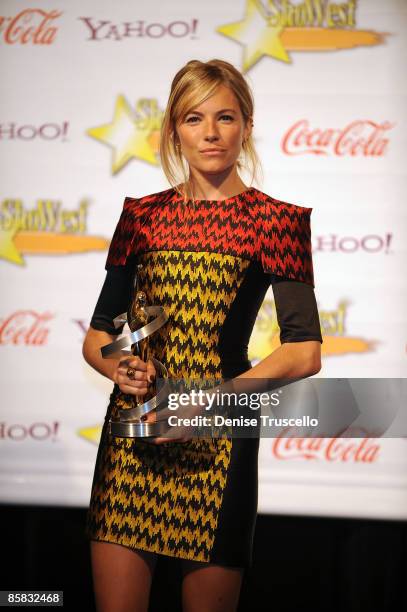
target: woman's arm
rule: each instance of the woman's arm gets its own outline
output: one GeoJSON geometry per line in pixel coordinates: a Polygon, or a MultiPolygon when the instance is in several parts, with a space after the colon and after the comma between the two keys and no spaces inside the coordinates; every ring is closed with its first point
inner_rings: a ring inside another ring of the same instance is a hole
{"type": "Polygon", "coordinates": [[[288,342],[283,344],[256,365],[236,378],[303,378],[317,374],[321,369],[321,345],[319,341],[313,340],[308,341],[296,342],[288,342]]]}
{"type": "Polygon", "coordinates": [[[111,380],[118,385],[120,389],[123,393],[135,395],[145,395],[148,390],[148,385],[151,381],[151,377],[155,375],[155,369],[151,361],[143,362],[138,356],[126,355],[119,358],[103,358],[101,354],[101,347],[117,339],[117,335],[112,335],[104,331],[96,330],[89,326],[83,345],[82,353],[86,362],[98,372],[111,380]],[[127,378],[127,370],[130,366],[136,370],[134,379],[127,378]]]}
{"type": "Polygon", "coordinates": [[[126,312],[132,297],[134,281],[134,264],[130,259],[128,265],[109,266],[99,297],[97,301],[83,345],[82,354],[87,363],[97,371],[119,385],[120,390],[125,393],[141,395],[147,393],[147,378],[154,373],[154,367],[150,361],[145,365],[139,358],[131,355],[118,358],[102,358],[100,347],[111,343],[116,340],[123,330],[124,326],[115,327],[113,320],[117,315],[126,312]],[[133,367],[137,369],[135,379],[128,379],[127,374],[128,367],[133,367]]]}
{"type": "Polygon", "coordinates": [[[116,383],[115,375],[120,359],[118,358],[106,359],[101,356],[101,347],[110,343],[117,339],[117,337],[106,332],[89,327],[83,344],[82,351],[83,356],[86,362],[98,372],[116,383]]]}
{"type": "Polygon", "coordinates": [[[322,338],[319,317],[315,295],[313,287],[308,284],[272,275],[271,281],[277,318],[280,329],[280,347],[248,371],[239,376],[243,378],[302,378],[313,375],[319,372],[321,368],[321,350],[322,338]]]}
{"type": "Polygon", "coordinates": [[[278,379],[275,386],[281,386],[284,382],[288,383],[293,379],[300,379],[317,374],[321,369],[321,351],[322,337],[316,300],[313,287],[305,283],[287,279],[282,277],[273,276],[271,281],[277,318],[280,329],[280,346],[264,359],[250,369],[237,376],[234,380],[239,380],[238,387],[243,391],[244,384],[241,379],[268,379],[268,389],[273,388],[272,379],[278,379]]]}

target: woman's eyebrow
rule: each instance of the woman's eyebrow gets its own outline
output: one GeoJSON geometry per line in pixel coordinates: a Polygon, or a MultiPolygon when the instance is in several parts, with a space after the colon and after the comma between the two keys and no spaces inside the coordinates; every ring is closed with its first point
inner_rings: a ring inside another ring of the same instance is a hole
{"type": "MultiPolygon", "coordinates": [[[[225,108],[227,109],[222,109],[218,111],[217,110],[217,114],[222,113],[227,111],[230,112],[236,113],[237,112],[233,109],[225,108]]],[[[204,114],[196,110],[192,110],[188,112],[187,115],[190,114],[197,114],[202,116],[204,114]]]]}

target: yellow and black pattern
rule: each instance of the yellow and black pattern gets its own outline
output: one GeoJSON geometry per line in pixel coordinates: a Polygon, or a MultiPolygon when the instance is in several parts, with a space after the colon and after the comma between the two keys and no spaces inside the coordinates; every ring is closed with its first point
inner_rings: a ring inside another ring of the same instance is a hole
{"type": "MultiPolygon", "coordinates": [[[[171,443],[155,446],[140,440],[115,438],[107,432],[107,421],[121,408],[130,407],[130,396],[122,394],[116,384],[110,400],[97,458],[87,522],[87,534],[91,539],[113,542],[135,549],[140,549],[181,558],[208,562],[213,560],[212,553],[219,528],[219,518],[228,482],[228,474],[234,442],[230,439],[196,439],[184,444],[171,443]]],[[[164,251],[156,250],[140,254],[137,261],[143,265],[139,275],[139,288],[145,291],[148,303],[163,306],[169,315],[168,323],[150,337],[149,346],[152,354],[166,365],[171,378],[222,379],[221,359],[218,349],[220,333],[250,264],[250,260],[214,252],[164,251]]]]}

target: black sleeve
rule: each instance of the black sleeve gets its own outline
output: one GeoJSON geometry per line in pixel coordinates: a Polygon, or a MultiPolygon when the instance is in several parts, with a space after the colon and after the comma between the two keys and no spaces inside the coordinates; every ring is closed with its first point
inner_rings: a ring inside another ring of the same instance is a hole
{"type": "Polygon", "coordinates": [[[280,328],[280,344],[288,342],[298,342],[312,340],[316,340],[323,343],[318,312],[314,290],[312,286],[303,282],[288,279],[284,277],[280,277],[273,275],[271,281],[275,304],[278,324],[280,328]]]}
{"type": "Polygon", "coordinates": [[[114,328],[113,319],[120,314],[127,311],[131,300],[134,283],[135,267],[131,263],[124,266],[122,265],[109,267],[93,314],[90,322],[90,326],[97,330],[105,331],[112,335],[121,335],[124,325],[118,328],[114,328]]]}

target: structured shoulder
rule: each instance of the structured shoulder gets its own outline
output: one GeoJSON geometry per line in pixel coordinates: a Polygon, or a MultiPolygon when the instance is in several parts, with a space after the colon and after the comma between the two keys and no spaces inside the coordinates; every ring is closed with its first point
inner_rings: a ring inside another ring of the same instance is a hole
{"type": "Polygon", "coordinates": [[[155,205],[162,205],[173,193],[173,189],[166,189],[161,191],[145,195],[140,197],[126,196],[124,199],[123,207],[115,230],[110,245],[105,266],[107,270],[110,266],[125,265],[131,253],[133,253],[135,241],[138,236],[140,227],[143,223],[145,217],[155,205]]]}
{"type": "Polygon", "coordinates": [[[261,258],[264,270],[270,273],[296,280],[302,281],[314,286],[312,258],[311,231],[310,219],[312,208],[298,205],[266,196],[263,200],[260,214],[262,221],[262,227],[260,233],[261,258]]]}
{"type": "Polygon", "coordinates": [[[162,203],[164,202],[173,196],[174,192],[173,188],[167,188],[169,189],[162,190],[158,192],[147,194],[136,199],[142,205],[153,203],[162,203]]]}
{"type": "Polygon", "coordinates": [[[124,199],[123,207],[110,244],[105,266],[106,271],[112,266],[125,265],[128,257],[132,250],[134,238],[137,228],[138,223],[135,212],[139,202],[138,198],[126,196],[124,199]]]}
{"type": "Polygon", "coordinates": [[[140,198],[130,197],[132,196],[126,196],[124,199],[123,209],[126,210],[126,209],[130,210],[130,209],[135,207],[140,200],[140,198]]]}
{"type": "Polygon", "coordinates": [[[266,214],[274,214],[278,216],[285,216],[290,215],[297,218],[302,217],[309,218],[313,209],[310,207],[306,207],[275,198],[264,193],[264,201],[263,199],[264,209],[266,214]]]}
{"type": "Polygon", "coordinates": [[[173,194],[173,189],[167,189],[157,192],[138,197],[130,196],[126,196],[124,200],[123,211],[123,215],[135,220],[141,217],[150,211],[155,207],[163,204],[170,199],[173,194]]]}

